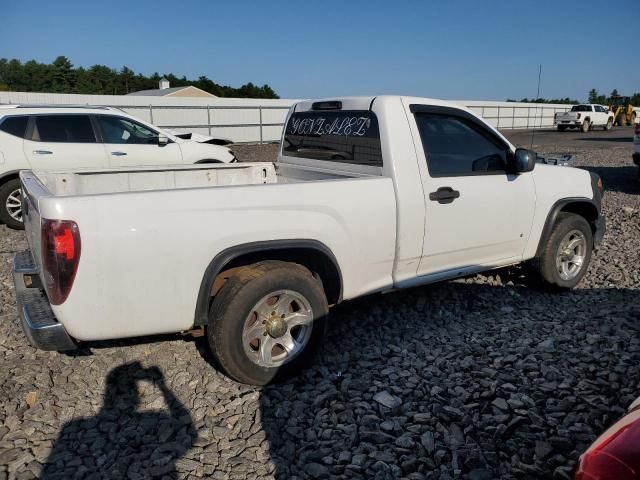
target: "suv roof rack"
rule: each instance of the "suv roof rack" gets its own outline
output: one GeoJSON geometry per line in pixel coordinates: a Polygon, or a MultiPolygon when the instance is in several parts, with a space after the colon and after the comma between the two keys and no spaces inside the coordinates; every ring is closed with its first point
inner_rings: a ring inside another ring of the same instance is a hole
{"type": "Polygon", "coordinates": [[[103,106],[83,104],[17,104],[14,108],[76,108],[95,109],[99,109],[108,110],[112,108],[108,106],[103,106]]]}

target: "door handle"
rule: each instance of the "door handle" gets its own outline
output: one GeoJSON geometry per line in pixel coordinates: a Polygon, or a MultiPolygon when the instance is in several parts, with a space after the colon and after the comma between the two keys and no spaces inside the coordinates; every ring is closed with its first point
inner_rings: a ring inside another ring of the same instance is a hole
{"type": "Polygon", "coordinates": [[[34,154],[43,155],[48,155],[53,153],[52,151],[44,150],[34,150],[33,152],[34,154]]]}
{"type": "Polygon", "coordinates": [[[460,192],[449,187],[439,187],[436,192],[431,192],[429,195],[429,199],[432,201],[436,201],[441,204],[447,204],[451,203],[456,199],[460,197],[460,192]]]}
{"type": "Polygon", "coordinates": [[[119,151],[118,151],[111,152],[111,155],[114,156],[125,156],[128,154],[125,152],[119,151]]]}

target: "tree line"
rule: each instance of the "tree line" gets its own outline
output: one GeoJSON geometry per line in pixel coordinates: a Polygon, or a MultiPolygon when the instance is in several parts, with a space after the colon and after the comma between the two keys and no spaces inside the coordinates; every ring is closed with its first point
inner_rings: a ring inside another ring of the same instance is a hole
{"type": "MultiPolygon", "coordinates": [[[[90,94],[122,95],[142,90],[157,89],[161,76],[157,72],[150,76],[137,73],[125,66],[118,70],[102,65],[94,65],[88,68],[75,67],[67,57],[59,56],[51,64],[41,63],[31,60],[23,63],[16,59],[0,58],[0,91],[11,91],[61,93],[90,94]]],[[[188,86],[192,85],[219,97],[256,98],[276,99],[280,97],[269,85],[257,86],[250,82],[238,88],[218,84],[205,76],[199,76],[197,80],[189,80],[184,76],[178,77],[171,72],[163,75],[170,83],[170,87],[188,86]]]]}
{"type": "MultiPolygon", "coordinates": [[[[595,104],[608,105],[613,104],[616,97],[621,97],[617,89],[613,90],[610,95],[602,95],[594,88],[589,91],[588,96],[588,103],[595,104]]],[[[566,104],[577,104],[582,103],[577,100],[566,97],[565,98],[555,99],[543,99],[545,98],[532,99],[524,98],[520,100],[511,99],[507,99],[507,102],[539,103],[566,104]]],[[[630,98],[630,103],[635,106],[640,106],[640,93],[634,93],[630,98]]]]}
{"type": "Polygon", "coordinates": [[[505,101],[510,102],[535,103],[539,103],[562,104],[577,104],[581,103],[577,100],[567,97],[558,99],[547,99],[541,98],[533,99],[529,99],[526,97],[520,100],[512,99],[508,99],[505,101]]]}
{"type": "MultiPolygon", "coordinates": [[[[609,96],[602,95],[594,88],[589,91],[588,95],[588,99],[589,103],[607,105],[614,103],[616,97],[621,97],[617,89],[614,89],[609,96]]],[[[640,93],[636,92],[630,98],[630,103],[635,106],[640,106],[640,93]]]]}

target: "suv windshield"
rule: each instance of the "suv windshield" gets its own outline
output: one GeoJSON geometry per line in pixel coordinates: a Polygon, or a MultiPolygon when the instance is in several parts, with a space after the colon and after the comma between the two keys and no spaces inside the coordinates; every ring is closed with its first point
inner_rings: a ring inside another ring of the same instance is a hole
{"type": "Polygon", "coordinates": [[[382,156],[379,130],[377,116],[371,111],[344,111],[310,111],[293,113],[290,118],[286,127],[283,145],[283,154],[288,156],[372,166],[382,166],[382,156]]]}

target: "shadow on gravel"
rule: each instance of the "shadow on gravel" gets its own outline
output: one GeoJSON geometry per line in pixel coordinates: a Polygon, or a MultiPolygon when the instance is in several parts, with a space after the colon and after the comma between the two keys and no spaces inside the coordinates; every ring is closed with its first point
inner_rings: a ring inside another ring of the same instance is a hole
{"type": "Polygon", "coordinates": [[[262,420],[277,478],[454,479],[570,478],[579,454],[639,395],[640,327],[639,290],[619,289],[581,289],[554,295],[526,288],[521,269],[498,270],[469,283],[464,280],[360,299],[336,306],[324,350],[317,364],[288,382],[263,388],[260,396],[262,420]]]}
{"type": "Polygon", "coordinates": [[[639,171],[638,166],[631,164],[631,154],[629,154],[629,166],[609,166],[605,167],[597,166],[582,166],[579,168],[596,173],[602,178],[604,186],[605,192],[610,191],[631,194],[640,194],[640,190],[639,171]]]}
{"type": "Polygon", "coordinates": [[[191,446],[197,435],[189,412],[168,388],[159,369],[155,367],[145,368],[138,362],[131,362],[113,369],[107,377],[102,409],[93,417],[76,419],[63,426],[42,471],[41,480],[81,478],[106,479],[177,478],[175,464],[191,446]],[[153,383],[160,391],[169,411],[139,412],[141,380],[153,383]]]}

